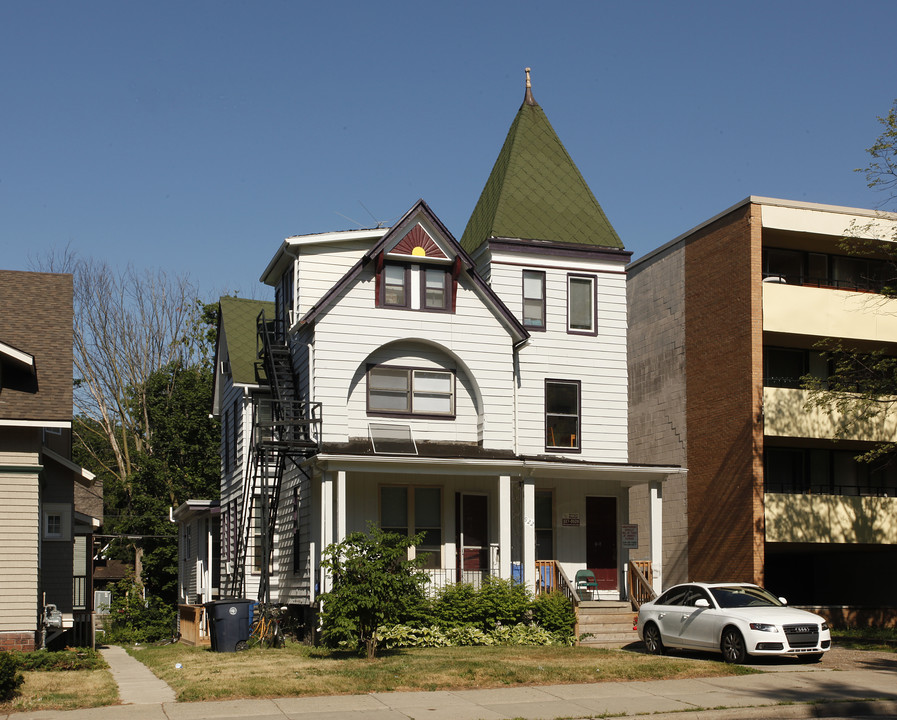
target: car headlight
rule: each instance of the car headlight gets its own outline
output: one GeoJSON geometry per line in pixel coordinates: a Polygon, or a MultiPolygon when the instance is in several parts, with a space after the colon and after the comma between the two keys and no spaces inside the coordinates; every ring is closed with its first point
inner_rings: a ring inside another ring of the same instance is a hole
{"type": "Polygon", "coordinates": [[[749,625],[752,630],[766,632],[777,633],[778,629],[776,625],[763,623],[750,623],[749,625]]]}
{"type": "Polygon", "coordinates": [[[827,622],[823,622],[821,625],[821,630],[824,631],[829,630],[829,626],[827,622]]]}

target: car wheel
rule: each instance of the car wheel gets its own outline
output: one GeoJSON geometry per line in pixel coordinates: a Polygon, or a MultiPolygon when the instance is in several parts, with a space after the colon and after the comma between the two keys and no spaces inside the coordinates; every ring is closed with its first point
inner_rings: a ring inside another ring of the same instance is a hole
{"type": "Polygon", "coordinates": [[[655,624],[649,623],[644,630],[644,642],[648,651],[653,654],[660,655],[664,654],[665,650],[659,629],[655,624]]]}
{"type": "Polygon", "coordinates": [[[721,650],[725,661],[729,663],[743,664],[747,656],[745,643],[741,634],[737,629],[729,627],[723,633],[721,643],[721,650]]]}

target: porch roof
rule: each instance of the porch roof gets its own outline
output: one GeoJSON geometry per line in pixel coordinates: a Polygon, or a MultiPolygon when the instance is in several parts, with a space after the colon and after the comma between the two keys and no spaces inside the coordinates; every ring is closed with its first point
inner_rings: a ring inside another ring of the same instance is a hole
{"type": "Polygon", "coordinates": [[[524,478],[551,478],[555,477],[584,478],[600,476],[600,479],[617,481],[623,486],[631,486],[666,480],[669,476],[686,474],[687,470],[677,466],[645,465],[622,463],[608,463],[556,461],[533,458],[498,459],[482,458],[385,456],[320,453],[307,460],[307,465],[323,470],[334,470],[400,473],[420,473],[462,475],[481,475],[485,474],[506,475],[524,478]]]}

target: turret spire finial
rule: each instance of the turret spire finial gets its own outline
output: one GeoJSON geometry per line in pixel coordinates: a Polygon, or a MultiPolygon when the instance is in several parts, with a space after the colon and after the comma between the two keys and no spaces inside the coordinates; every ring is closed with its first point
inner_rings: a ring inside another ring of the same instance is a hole
{"type": "Polygon", "coordinates": [[[533,96],[532,91],[531,78],[530,74],[531,72],[531,68],[527,67],[525,68],[526,80],[526,87],[525,98],[524,103],[535,106],[537,104],[533,96]]]}

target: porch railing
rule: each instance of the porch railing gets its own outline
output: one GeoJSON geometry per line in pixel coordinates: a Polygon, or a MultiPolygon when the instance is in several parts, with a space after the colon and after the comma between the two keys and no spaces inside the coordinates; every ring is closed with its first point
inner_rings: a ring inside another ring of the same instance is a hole
{"type": "Polygon", "coordinates": [[[537,596],[541,594],[559,590],[576,603],[580,601],[578,594],[562,567],[555,560],[536,561],[536,579],[535,592],[537,596]]]}
{"type": "Polygon", "coordinates": [[[649,578],[653,578],[652,565],[651,561],[639,560],[634,560],[629,562],[628,582],[628,593],[633,610],[638,610],[641,604],[657,597],[649,578]]]}

